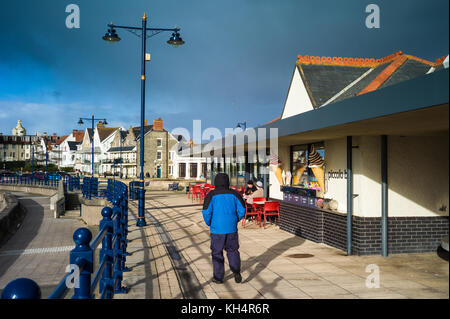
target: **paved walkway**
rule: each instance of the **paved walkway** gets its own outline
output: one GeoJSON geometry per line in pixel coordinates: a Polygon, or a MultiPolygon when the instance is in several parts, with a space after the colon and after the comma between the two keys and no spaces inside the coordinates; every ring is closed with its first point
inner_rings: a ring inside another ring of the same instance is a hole
{"type": "Polygon", "coordinates": [[[148,192],[147,211],[154,217],[146,216],[147,226],[141,228],[135,227],[137,211],[136,201],[130,201],[130,227],[128,251],[133,254],[127,260],[127,264],[133,271],[124,274],[124,283],[130,290],[128,294],[116,295],[115,298],[189,298],[192,294],[188,287],[197,284],[200,291],[194,291],[201,298],[297,298],[301,299],[322,298],[449,298],[449,267],[447,262],[438,257],[435,253],[391,255],[387,258],[376,256],[345,256],[345,252],[322,244],[318,244],[280,230],[277,226],[271,225],[265,230],[251,223],[244,229],[239,223],[240,248],[243,282],[236,285],[227,264],[224,284],[212,284],[212,266],[210,253],[209,229],[203,222],[200,205],[193,203],[184,193],[148,192]],[[371,272],[365,272],[370,264],[378,268],[380,276],[379,288],[367,288],[366,281],[371,272]],[[172,242],[168,242],[167,235],[160,231],[165,229],[172,242]]]}
{"type": "Polygon", "coordinates": [[[27,212],[22,224],[15,234],[0,249],[0,289],[3,289],[10,281],[20,277],[24,277],[29,278],[35,281],[41,286],[42,298],[47,298],[66,273],[66,267],[69,262],[69,252],[74,246],[72,238],[73,232],[79,227],[86,227],[83,223],[76,219],[55,219],[49,208],[50,204],[50,198],[33,194],[21,193],[11,193],[17,197],[21,204],[25,206],[27,212]]]}

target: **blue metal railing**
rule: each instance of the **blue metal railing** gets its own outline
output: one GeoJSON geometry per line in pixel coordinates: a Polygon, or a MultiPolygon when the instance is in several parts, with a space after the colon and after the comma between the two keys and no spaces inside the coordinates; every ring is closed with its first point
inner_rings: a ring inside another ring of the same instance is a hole
{"type": "MultiPolygon", "coordinates": [[[[95,297],[94,293],[99,287],[99,298],[104,299],[111,299],[115,294],[127,292],[127,288],[122,286],[123,272],[131,271],[125,266],[127,253],[128,215],[128,187],[123,183],[119,181],[108,180],[105,196],[112,203],[113,207],[104,207],[101,213],[103,217],[99,226],[99,232],[93,240],[91,230],[84,228],[78,228],[72,236],[76,246],[70,253],[70,272],[65,275],[48,299],[62,299],[70,288],[74,289],[73,299],[90,299],[95,297]],[[102,242],[99,257],[98,266],[94,274],[94,252],[102,242]]],[[[32,298],[39,299],[41,295],[39,286],[32,280],[25,278],[20,278],[10,282],[4,289],[2,295],[2,299],[27,299],[32,298]]]]}
{"type": "Polygon", "coordinates": [[[57,178],[41,176],[42,177],[36,177],[32,175],[14,175],[10,176],[0,176],[0,184],[13,185],[36,186],[41,186],[53,188],[57,188],[61,180],[69,191],[73,191],[81,189],[80,177],[70,176],[66,176],[57,178]]]}

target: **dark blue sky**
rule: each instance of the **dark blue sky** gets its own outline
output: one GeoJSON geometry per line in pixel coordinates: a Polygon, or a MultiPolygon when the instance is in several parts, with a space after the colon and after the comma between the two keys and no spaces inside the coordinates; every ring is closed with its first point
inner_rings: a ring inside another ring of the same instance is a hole
{"type": "Polygon", "coordinates": [[[174,49],[166,43],[171,33],[162,33],[149,39],[147,45],[153,59],[147,66],[147,118],[150,122],[156,117],[162,116],[166,128],[185,127],[192,131],[192,119],[202,120],[202,127],[234,127],[238,121],[247,120],[248,126],[257,126],[278,117],[282,110],[297,54],[306,55],[381,58],[399,50],[432,61],[449,53],[449,0],[418,1],[392,0],[387,1],[335,0],[302,1],[298,0],[193,0],[185,1],[163,0],[144,1],[54,0],[23,0],[3,2],[0,12],[0,133],[9,134],[19,118],[30,135],[38,131],[64,135],[77,127],[78,117],[88,117],[93,113],[99,117],[106,117],[112,125],[139,126],[140,112],[140,39],[125,30],[117,30],[122,41],[111,46],[102,39],[108,22],[112,21],[116,24],[139,26],[144,10],[148,16],[148,27],[179,27],[186,45],[174,49]],[[70,3],[78,4],[81,12],[80,29],[67,29],[65,8],[70,3]],[[380,7],[380,29],[365,28],[366,6],[373,3],[380,7]]]}

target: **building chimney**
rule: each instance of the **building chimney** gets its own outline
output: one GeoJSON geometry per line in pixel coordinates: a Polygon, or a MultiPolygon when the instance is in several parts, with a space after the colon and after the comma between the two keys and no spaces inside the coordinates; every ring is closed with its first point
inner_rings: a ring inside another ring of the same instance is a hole
{"type": "Polygon", "coordinates": [[[144,122],[144,126],[147,126],[148,124],[148,122],[145,118],[144,122]]]}
{"type": "Polygon", "coordinates": [[[105,127],[105,124],[101,121],[99,121],[97,125],[97,127],[105,127]]]}
{"type": "Polygon", "coordinates": [[[153,130],[163,130],[163,120],[160,118],[159,118],[153,121],[153,130]]]}

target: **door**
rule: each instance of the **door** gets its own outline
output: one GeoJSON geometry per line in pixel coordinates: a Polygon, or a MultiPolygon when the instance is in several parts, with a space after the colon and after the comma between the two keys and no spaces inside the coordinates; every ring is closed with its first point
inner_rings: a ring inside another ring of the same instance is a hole
{"type": "Polygon", "coordinates": [[[157,169],[157,178],[161,178],[161,166],[158,166],[157,169]]]}

